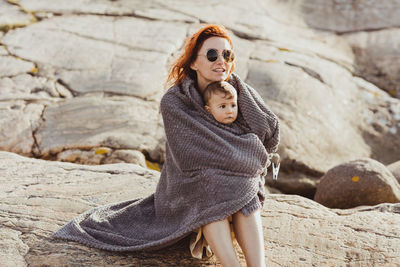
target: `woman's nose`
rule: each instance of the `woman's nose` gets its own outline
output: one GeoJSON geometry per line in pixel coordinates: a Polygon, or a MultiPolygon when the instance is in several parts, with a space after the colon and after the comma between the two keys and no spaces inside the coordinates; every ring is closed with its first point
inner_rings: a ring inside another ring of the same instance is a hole
{"type": "Polygon", "coordinates": [[[224,62],[223,56],[220,54],[219,53],[216,61],[216,63],[223,64],[224,62]]]}

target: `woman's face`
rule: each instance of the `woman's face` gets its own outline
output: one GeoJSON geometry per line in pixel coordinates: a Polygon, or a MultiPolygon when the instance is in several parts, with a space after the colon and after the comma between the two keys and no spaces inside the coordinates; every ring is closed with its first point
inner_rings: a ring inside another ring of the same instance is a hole
{"type": "Polygon", "coordinates": [[[197,81],[200,91],[204,91],[205,87],[212,82],[217,81],[221,81],[225,80],[228,76],[230,72],[233,63],[227,63],[224,59],[222,55],[222,50],[230,50],[232,49],[227,39],[220,37],[211,37],[204,41],[204,42],[198,53],[196,60],[190,66],[192,70],[196,71],[197,75],[197,81]],[[213,63],[207,59],[207,52],[211,49],[216,49],[218,52],[218,58],[213,63]]]}

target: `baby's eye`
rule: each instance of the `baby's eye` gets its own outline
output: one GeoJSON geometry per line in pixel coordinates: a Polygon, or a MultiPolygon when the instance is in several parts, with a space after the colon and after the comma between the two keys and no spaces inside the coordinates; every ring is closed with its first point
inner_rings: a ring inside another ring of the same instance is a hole
{"type": "Polygon", "coordinates": [[[225,108],[226,106],[225,105],[221,105],[221,108],[225,108]]]}
{"type": "Polygon", "coordinates": [[[236,108],[236,104],[232,104],[233,109],[235,106],[236,108]]]}

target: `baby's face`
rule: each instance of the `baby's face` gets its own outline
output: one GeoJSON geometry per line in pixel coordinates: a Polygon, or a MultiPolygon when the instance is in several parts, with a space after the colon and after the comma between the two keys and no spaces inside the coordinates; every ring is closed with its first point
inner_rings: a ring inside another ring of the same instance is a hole
{"type": "Polygon", "coordinates": [[[229,99],[223,97],[225,96],[221,93],[213,93],[209,101],[208,105],[205,106],[205,109],[212,114],[217,121],[222,123],[225,124],[230,124],[236,120],[238,113],[237,98],[236,93],[233,98],[229,99]]]}

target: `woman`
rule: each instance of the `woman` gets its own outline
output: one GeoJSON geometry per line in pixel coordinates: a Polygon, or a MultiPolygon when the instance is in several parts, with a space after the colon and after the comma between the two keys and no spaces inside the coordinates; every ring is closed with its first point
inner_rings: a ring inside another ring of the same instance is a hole
{"type": "MultiPolygon", "coordinates": [[[[229,80],[230,76],[234,69],[234,56],[232,48],[232,42],[227,32],[224,27],[217,25],[208,25],[203,28],[193,35],[186,44],[185,51],[172,67],[167,81],[172,81],[175,86],[179,86],[186,78],[195,81],[196,88],[201,95],[210,83],[217,81],[229,80]]],[[[245,208],[255,210],[246,216],[241,211],[237,212],[232,215],[232,222],[235,236],[244,254],[248,266],[265,266],[264,255],[264,245],[259,203],[259,199],[255,199],[248,204],[245,208]]],[[[223,266],[240,266],[231,239],[230,224],[227,218],[207,224],[201,228],[206,240],[221,262],[223,266]]],[[[269,152],[275,151],[279,140],[279,127],[274,124],[275,130],[274,142],[269,152]]],[[[278,122],[275,117],[274,123],[278,122]]]]}
{"type": "Polygon", "coordinates": [[[247,85],[236,75],[232,73],[234,68],[234,57],[231,40],[223,27],[218,25],[207,25],[188,39],[184,52],[172,67],[168,79],[173,85],[164,95],[160,105],[166,136],[166,158],[155,193],[144,199],[137,199],[95,208],[77,217],[55,233],[54,237],[77,241],[90,246],[113,251],[132,251],[148,249],[158,249],[169,245],[196,231],[202,234],[223,266],[240,266],[232,243],[229,219],[231,217],[235,236],[244,253],[248,266],[265,266],[264,257],[264,246],[260,212],[265,197],[263,177],[268,163],[268,153],[276,151],[279,141],[279,122],[275,115],[268,109],[256,91],[247,85]],[[237,119],[229,125],[219,123],[204,108],[202,93],[206,86],[212,82],[226,80],[237,89],[237,98],[239,109],[237,119]]]}

